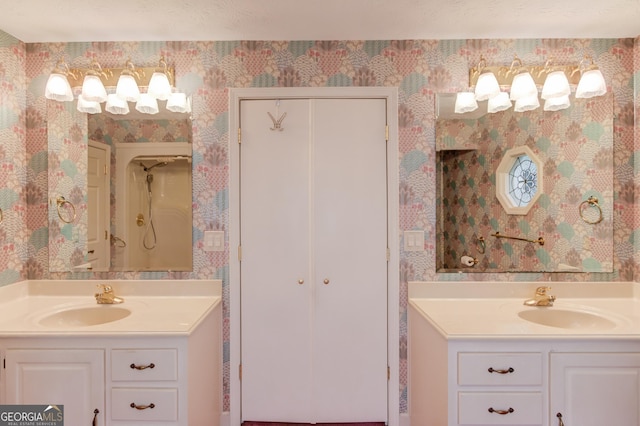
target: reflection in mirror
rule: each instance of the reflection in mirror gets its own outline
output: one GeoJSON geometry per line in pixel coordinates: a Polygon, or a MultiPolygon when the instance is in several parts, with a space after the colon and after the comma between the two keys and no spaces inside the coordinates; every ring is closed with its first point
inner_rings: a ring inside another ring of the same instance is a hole
{"type": "Polygon", "coordinates": [[[80,113],[75,110],[75,103],[60,103],[48,101],[49,136],[49,201],[60,195],[77,203],[78,217],[73,224],[60,224],[54,206],[50,204],[49,220],[50,236],[49,243],[50,271],[57,272],[90,270],[95,271],[192,271],[192,144],[191,118],[189,114],[169,113],[149,119],[149,115],[133,114],[125,116],[114,116],[107,113],[90,115],[80,113]]]}
{"type": "Polygon", "coordinates": [[[440,94],[436,97],[438,116],[436,121],[437,177],[437,247],[436,263],[438,272],[611,272],[613,268],[613,100],[611,94],[586,100],[571,98],[572,106],[566,110],[548,112],[541,109],[520,113],[510,110],[486,115],[486,102],[480,102],[480,111],[460,115],[453,112],[456,94],[440,94]],[[507,208],[498,199],[532,199],[527,209],[507,208]],[[539,193],[523,194],[523,184],[539,193]],[[535,167],[528,165],[529,153],[534,154],[535,167]],[[520,191],[519,195],[509,194],[510,189],[520,191]],[[536,180],[537,169],[544,179],[536,180]],[[591,197],[598,200],[597,204],[587,201],[591,197]],[[526,154],[512,154],[521,151],[526,154]]]}

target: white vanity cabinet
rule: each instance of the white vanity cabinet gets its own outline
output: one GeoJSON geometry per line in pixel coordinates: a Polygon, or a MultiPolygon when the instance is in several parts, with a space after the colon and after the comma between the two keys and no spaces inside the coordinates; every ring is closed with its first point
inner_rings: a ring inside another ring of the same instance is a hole
{"type": "Polygon", "coordinates": [[[46,348],[30,349],[10,348],[4,352],[4,366],[6,386],[6,397],[3,404],[41,404],[64,405],[65,424],[76,425],[90,425],[95,415],[98,425],[104,425],[104,400],[105,394],[104,349],[50,349],[46,348]]]}
{"type": "Polygon", "coordinates": [[[511,335],[506,337],[472,335],[451,337],[444,335],[414,307],[409,306],[409,393],[411,426],[469,426],[494,425],[561,426],[557,413],[561,413],[564,426],[637,426],[640,422],[640,341],[632,339],[556,338],[511,335]]]}
{"type": "Polygon", "coordinates": [[[564,426],[594,425],[636,426],[640,424],[640,353],[550,353],[550,425],[559,425],[557,414],[561,413],[564,426]]]}
{"type": "Polygon", "coordinates": [[[73,336],[68,333],[19,337],[0,337],[0,354],[3,358],[4,368],[0,374],[0,404],[64,404],[66,425],[92,425],[94,410],[98,410],[96,426],[128,426],[158,424],[169,426],[219,426],[222,398],[222,384],[221,305],[217,304],[189,333],[89,333],[73,336]]]}

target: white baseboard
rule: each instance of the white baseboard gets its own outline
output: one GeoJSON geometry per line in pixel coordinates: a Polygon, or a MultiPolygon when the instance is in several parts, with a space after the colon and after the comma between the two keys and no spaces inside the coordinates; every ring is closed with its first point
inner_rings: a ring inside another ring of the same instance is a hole
{"type": "Polygon", "coordinates": [[[219,425],[222,426],[230,426],[230,413],[228,412],[222,412],[221,416],[220,417],[220,421],[219,425]]]}
{"type": "Polygon", "coordinates": [[[410,426],[410,417],[408,413],[401,413],[400,416],[400,426],[410,426]]]}

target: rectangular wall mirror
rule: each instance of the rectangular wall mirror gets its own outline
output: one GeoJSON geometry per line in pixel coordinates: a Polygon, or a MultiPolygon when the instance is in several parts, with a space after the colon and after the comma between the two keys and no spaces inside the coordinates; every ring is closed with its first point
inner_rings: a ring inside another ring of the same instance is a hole
{"type": "Polygon", "coordinates": [[[75,111],[75,103],[48,102],[49,184],[49,255],[51,272],[108,271],[191,271],[193,267],[192,220],[192,130],[190,115],[165,111],[153,116],[134,113],[118,116],[107,113],[89,115],[75,111]]]}
{"type": "Polygon", "coordinates": [[[463,114],[454,113],[455,94],[437,94],[436,99],[437,223],[437,272],[613,272],[613,94],[589,99],[571,99],[572,104],[568,109],[552,112],[539,109],[526,112],[515,112],[511,109],[493,114],[486,113],[486,102],[480,102],[478,110],[463,114]]]}

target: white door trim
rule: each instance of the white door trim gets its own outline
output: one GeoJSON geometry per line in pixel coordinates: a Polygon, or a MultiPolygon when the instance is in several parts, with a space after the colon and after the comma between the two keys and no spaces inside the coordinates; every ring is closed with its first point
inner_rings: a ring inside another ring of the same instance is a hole
{"type": "Polygon", "coordinates": [[[239,145],[240,101],[244,99],[311,98],[384,98],[387,102],[387,121],[389,128],[389,139],[387,144],[388,192],[388,242],[389,246],[388,283],[388,356],[390,372],[388,387],[388,426],[399,426],[399,397],[399,340],[400,336],[399,323],[399,197],[398,138],[398,99],[397,88],[391,87],[322,87],[318,88],[229,88],[229,155],[230,173],[229,196],[229,245],[230,249],[229,272],[230,364],[230,426],[241,426],[241,384],[239,376],[239,368],[241,356],[240,339],[240,265],[237,254],[240,238],[239,207],[239,145]]]}

